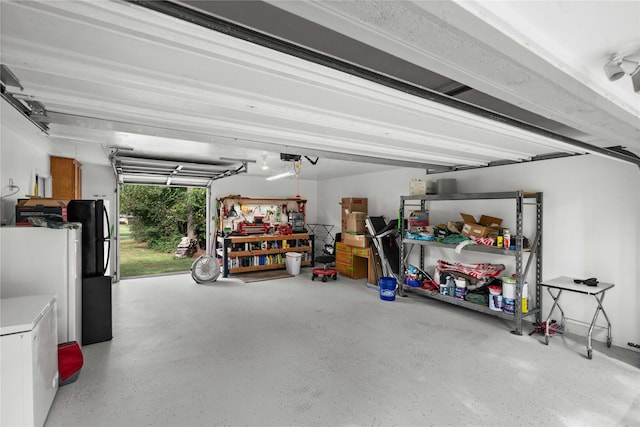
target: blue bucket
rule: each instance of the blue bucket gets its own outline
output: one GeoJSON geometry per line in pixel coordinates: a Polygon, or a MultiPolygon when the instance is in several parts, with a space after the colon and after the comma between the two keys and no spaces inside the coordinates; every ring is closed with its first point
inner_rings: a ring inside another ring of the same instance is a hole
{"type": "Polygon", "coordinates": [[[379,279],[380,297],[381,299],[387,301],[395,301],[396,279],[392,277],[382,277],[379,279]]]}

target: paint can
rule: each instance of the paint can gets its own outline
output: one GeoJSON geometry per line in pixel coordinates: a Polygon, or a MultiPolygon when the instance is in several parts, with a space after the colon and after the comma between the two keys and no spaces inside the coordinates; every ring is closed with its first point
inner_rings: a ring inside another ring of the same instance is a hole
{"type": "Polygon", "coordinates": [[[515,299],[510,299],[504,298],[503,301],[503,312],[509,314],[514,314],[515,312],[515,299]]]}
{"type": "Polygon", "coordinates": [[[508,299],[515,300],[516,296],[516,278],[511,276],[502,277],[502,294],[504,299],[508,299]]]}
{"type": "Polygon", "coordinates": [[[466,295],[467,291],[466,286],[466,280],[463,278],[459,278],[455,279],[455,297],[459,299],[463,299],[466,295]]]}
{"type": "Polygon", "coordinates": [[[494,311],[503,311],[504,304],[503,301],[503,296],[501,295],[489,295],[489,308],[494,311]]]}
{"type": "MultiPolygon", "coordinates": [[[[516,300],[516,278],[507,276],[502,278],[503,287],[502,288],[502,294],[505,300],[505,306],[507,299],[512,300],[516,300]]],[[[528,312],[528,284],[526,281],[522,286],[522,313],[524,314],[528,312]]]]}

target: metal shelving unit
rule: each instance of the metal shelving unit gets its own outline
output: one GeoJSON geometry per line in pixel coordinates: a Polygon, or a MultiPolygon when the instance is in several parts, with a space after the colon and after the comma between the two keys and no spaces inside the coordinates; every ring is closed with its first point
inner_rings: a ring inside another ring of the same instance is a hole
{"type": "Polygon", "coordinates": [[[541,321],[542,299],[540,284],[542,280],[542,193],[536,192],[513,191],[507,192],[473,193],[414,196],[401,196],[399,218],[405,218],[406,208],[427,209],[430,202],[446,201],[513,199],[515,203],[516,229],[513,237],[516,245],[516,250],[511,250],[479,245],[466,245],[462,251],[476,252],[515,257],[516,289],[515,314],[510,314],[492,310],[488,307],[463,300],[441,295],[436,291],[430,291],[420,288],[416,288],[404,285],[404,277],[407,266],[407,259],[414,247],[420,247],[420,268],[424,270],[424,261],[426,250],[431,247],[454,249],[458,245],[404,238],[406,232],[403,220],[400,225],[402,240],[400,251],[402,282],[398,289],[399,295],[405,295],[405,291],[418,294],[445,302],[505,319],[514,321],[515,327],[513,333],[522,336],[522,319],[527,316],[536,315],[536,324],[541,321]],[[526,313],[522,313],[522,289],[528,273],[535,261],[535,283],[533,287],[535,291],[537,306],[526,313]],[[532,205],[535,209],[535,220],[536,230],[535,235],[528,250],[523,249],[523,233],[524,205],[532,205]],[[527,262],[524,266],[524,254],[528,254],[527,262]]]}

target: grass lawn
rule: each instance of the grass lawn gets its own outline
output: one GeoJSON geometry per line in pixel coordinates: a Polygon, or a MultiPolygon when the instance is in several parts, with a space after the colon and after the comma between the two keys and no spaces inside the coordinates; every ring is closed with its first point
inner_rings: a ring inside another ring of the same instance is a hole
{"type": "Polygon", "coordinates": [[[132,239],[130,230],[128,225],[124,224],[120,224],[120,274],[122,278],[129,277],[159,274],[175,272],[189,272],[194,259],[190,258],[183,258],[179,259],[175,258],[173,253],[166,253],[153,250],[147,248],[145,243],[137,243],[132,239]]]}

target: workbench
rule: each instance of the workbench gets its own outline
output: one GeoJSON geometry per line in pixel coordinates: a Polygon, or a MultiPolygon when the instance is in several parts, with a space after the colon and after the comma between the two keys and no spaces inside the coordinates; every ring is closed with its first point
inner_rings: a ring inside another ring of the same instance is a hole
{"type": "Polygon", "coordinates": [[[594,296],[597,306],[587,334],[587,357],[592,360],[592,333],[600,312],[603,314],[607,322],[607,347],[610,347],[612,342],[611,328],[611,324],[602,304],[606,291],[614,287],[615,284],[600,282],[595,286],[589,286],[579,283],[575,283],[573,278],[563,276],[540,283],[540,286],[546,288],[554,302],[545,321],[545,344],[549,345],[550,334],[550,330],[549,326],[554,309],[558,308],[561,314],[560,332],[566,328],[565,321],[565,315],[559,303],[561,295],[565,291],[594,296]],[[552,289],[557,291],[556,295],[553,294],[552,289]]]}

